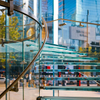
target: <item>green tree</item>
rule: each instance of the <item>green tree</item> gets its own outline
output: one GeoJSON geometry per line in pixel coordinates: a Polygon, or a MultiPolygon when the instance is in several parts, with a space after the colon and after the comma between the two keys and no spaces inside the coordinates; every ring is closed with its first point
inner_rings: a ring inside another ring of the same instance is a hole
{"type": "MultiPolygon", "coordinates": [[[[18,22],[18,18],[15,16],[13,17],[9,17],[9,29],[8,27],[9,33],[9,39],[12,40],[16,40],[20,37],[20,33],[18,31],[18,27],[16,26],[18,22]]],[[[0,39],[4,39],[5,41],[5,31],[6,27],[5,26],[5,15],[3,12],[2,15],[0,17],[0,39]]]]}
{"type": "MultiPolygon", "coordinates": [[[[9,25],[8,30],[9,36],[9,40],[16,40],[21,36],[19,32],[18,31],[18,26],[16,26],[18,22],[18,18],[15,16],[11,17],[9,17],[9,25]]],[[[0,42],[2,38],[3,39],[5,40],[5,31],[6,33],[5,29],[6,31],[5,22],[5,15],[3,12],[1,16],[0,14],[0,42]]],[[[2,63],[2,68],[5,68],[4,64],[5,66],[5,53],[0,53],[0,58],[2,58],[0,61],[1,65],[2,63]]],[[[15,58],[11,53],[10,58],[11,59],[15,59],[15,58]]]]}

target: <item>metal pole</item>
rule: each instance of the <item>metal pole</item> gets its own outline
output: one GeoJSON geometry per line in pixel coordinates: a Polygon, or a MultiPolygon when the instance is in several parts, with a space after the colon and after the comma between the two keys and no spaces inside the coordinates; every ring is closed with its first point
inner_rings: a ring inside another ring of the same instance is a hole
{"type": "Polygon", "coordinates": [[[58,98],[59,96],[59,89],[58,91],[58,98]]]}
{"type": "MultiPolygon", "coordinates": [[[[53,23],[53,45],[54,43],[54,22],[53,23]]],[[[53,1],[53,15],[54,15],[54,0],[53,1]]],[[[53,66],[53,78],[54,76],[54,64],[53,66]]],[[[53,89],[53,97],[55,93],[55,92],[53,89]]],[[[53,87],[54,85],[54,79],[53,81],[53,87]]],[[[53,20],[54,20],[54,16],[53,16],[53,20]]],[[[54,58],[53,61],[54,63],[54,58]]]]}
{"type": "MultiPolygon", "coordinates": [[[[24,48],[24,40],[22,43],[22,61],[25,62],[25,54],[24,51],[25,53],[24,48]]],[[[23,94],[23,98],[22,96],[23,100],[24,100],[24,75],[23,78],[23,88],[22,90],[23,94]]],[[[23,23],[22,21],[23,24],[21,25],[24,25],[24,14],[22,17],[23,23]]],[[[24,37],[24,26],[22,26],[23,32],[23,39],[24,37]]],[[[23,72],[24,70],[24,62],[22,66],[23,66],[23,72]]],[[[23,4],[22,8],[24,6],[23,4]]],[[[23,2],[24,4],[24,1],[23,2]]]]}
{"type": "MultiPolygon", "coordinates": [[[[25,56],[24,51],[25,53],[24,48],[24,40],[22,43],[22,61],[25,62],[25,56]]],[[[24,75],[23,77],[23,100],[24,100],[24,75]]],[[[24,26],[23,28],[23,39],[24,37],[24,26]]],[[[23,64],[23,72],[24,70],[24,62],[23,64]]],[[[24,15],[23,14],[23,18],[24,20],[24,15]]],[[[23,20],[23,25],[24,23],[24,22],[23,20]]]]}
{"type": "MultiPolygon", "coordinates": [[[[87,42],[86,40],[87,44],[86,42],[86,48],[90,47],[89,46],[88,41],[88,20],[89,10],[87,10],[87,42]]],[[[89,80],[87,80],[87,86],[89,86],[89,80]]]]}
{"type": "MultiPolygon", "coordinates": [[[[63,25],[62,27],[62,46],[63,44],[63,25]]],[[[62,14],[62,19],[63,17],[63,12],[62,14]]],[[[63,19],[62,22],[63,24],[63,19]]]]}
{"type": "MultiPolygon", "coordinates": [[[[9,59],[9,53],[7,51],[8,48],[6,44],[5,48],[6,50],[5,49],[6,53],[6,58],[5,62],[6,70],[5,77],[6,75],[6,84],[5,82],[6,85],[6,89],[8,86],[7,80],[9,77],[9,68],[7,60],[9,59]]],[[[5,32],[5,38],[7,42],[9,39],[9,29],[10,28],[6,27],[5,32]]],[[[8,13],[6,9],[5,14],[6,16],[5,17],[6,21],[5,19],[5,25],[8,26],[9,26],[9,18],[7,14],[8,13]]],[[[7,100],[7,93],[6,95],[6,100],[7,100]]],[[[6,0],[6,1],[7,1],[8,0],[6,0]]]]}
{"type": "Polygon", "coordinates": [[[86,42],[86,47],[87,49],[89,45],[88,42],[88,20],[89,10],[87,10],[87,42],[86,40],[87,44],[86,42]]]}
{"type": "MultiPolygon", "coordinates": [[[[41,3],[42,5],[42,0],[37,1],[39,2],[39,20],[42,25],[42,21],[41,17],[42,13],[41,15],[42,11],[41,10],[42,6],[41,3]]],[[[42,38],[42,30],[39,26],[39,50],[41,48],[42,38]]],[[[39,55],[39,97],[40,95],[40,73],[41,75],[40,68],[41,70],[40,62],[41,52],[39,55]]]]}
{"type": "Polygon", "coordinates": [[[62,46],[63,44],[63,25],[62,27],[62,46]]]}
{"type": "MultiPolygon", "coordinates": [[[[53,77],[55,77],[54,66],[53,64],[53,77]]],[[[53,97],[55,95],[55,91],[53,89],[53,97]]],[[[54,79],[53,81],[53,87],[54,85],[54,79]]]]}

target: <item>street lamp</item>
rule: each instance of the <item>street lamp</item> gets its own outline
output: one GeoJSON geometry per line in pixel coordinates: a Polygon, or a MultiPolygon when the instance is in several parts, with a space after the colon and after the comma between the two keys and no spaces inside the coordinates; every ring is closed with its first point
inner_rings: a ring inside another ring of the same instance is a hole
{"type": "Polygon", "coordinates": [[[4,11],[7,9],[0,9],[1,12],[4,13],[4,11]]]}
{"type": "Polygon", "coordinates": [[[80,22],[79,26],[83,27],[85,26],[80,23],[82,22],[80,22]]]}
{"type": "Polygon", "coordinates": [[[59,26],[63,26],[67,24],[65,23],[61,23],[63,24],[59,24],[59,26]]]}
{"type": "MultiPolygon", "coordinates": [[[[21,7],[27,4],[25,3],[24,3],[21,5],[18,6],[21,7]]],[[[34,10],[28,5],[28,6],[34,13],[34,10]]]]}
{"type": "Polygon", "coordinates": [[[26,3],[22,3],[24,4],[18,6],[18,7],[22,7],[22,6],[26,5],[26,3]]]}

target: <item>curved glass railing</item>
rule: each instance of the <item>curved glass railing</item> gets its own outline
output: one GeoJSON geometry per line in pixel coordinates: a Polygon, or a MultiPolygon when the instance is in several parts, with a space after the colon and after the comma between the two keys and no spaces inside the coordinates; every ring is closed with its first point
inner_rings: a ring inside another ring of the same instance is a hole
{"type": "MultiPolygon", "coordinates": [[[[39,55],[45,43],[48,31],[47,32],[47,28],[44,18],[43,21],[45,34],[44,41],[42,44],[40,40],[42,26],[40,22],[29,12],[25,12],[23,7],[15,6],[14,4],[14,14],[10,16],[7,15],[9,6],[8,2],[5,3],[5,1],[0,1],[0,5],[5,6],[5,7],[2,7],[0,6],[4,11],[0,13],[0,32],[1,30],[0,39],[0,59],[1,66],[0,64],[0,99],[3,100],[11,100],[14,98],[19,97],[16,99],[26,98],[27,96],[27,95],[23,95],[29,93],[30,93],[30,96],[28,95],[28,99],[29,97],[30,99],[32,95],[30,90],[26,89],[29,87],[31,87],[30,83],[34,84],[31,86],[33,86],[32,90],[35,91],[36,88],[37,92],[38,93],[34,94],[34,100],[39,94],[39,83],[38,85],[34,85],[36,84],[35,81],[30,81],[30,76],[32,76],[32,80],[34,76],[38,78],[35,80],[39,81],[39,73],[38,75],[36,74],[33,75],[34,68],[35,64],[35,61],[39,55]],[[31,49],[34,49],[32,48],[26,47],[27,43],[36,45],[37,46],[33,48],[36,50],[33,55],[33,53],[31,53],[31,49]],[[6,8],[7,5],[8,8],[6,8]]],[[[37,2],[37,6],[39,5],[37,2]]],[[[14,2],[17,3],[17,2],[18,1],[14,2]]],[[[39,66],[39,64],[36,65],[39,66]]]]}
{"type": "MultiPolygon", "coordinates": [[[[30,68],[31,66],[35,61],[39,55],[44,45],[46,40],[47,35],[46,33],[44,41],[41,47],[38,52],[34,55],[33,56],[34,59],[30,62],[29,61],[29,65],[24,69],[23,70],[23,72],[19,75],[17,79],[14,80],[16,81],[12,80],[15,82],[10,83],[12,84],[8,86],[6,90],[2,93],[1,92],[0,98],[1,98],[9,91],[13,91],[17,92],[18,90],[18,81],[21,80],[21,79],[24,75],[30,68]]],[[[26,64],[25,59],[25,57],[22,62],[19,63],[23,65],[24,68],[24,64],[26,64]]],[[[43,22],[46,27],[46,24],[43,18],[43,22]]],[[[47,34],[47,26],[45,29],[45,30],[47,34]]],[[[15,49],[18,48],[16,45],[15,49]]],[[[28,49],[27,49],[26,52],[30,50],[28,49]]],[[[25,43],[27,42],[26,40],[25,43]]],[[[12,43],[11,46],[12,45],[13,45],[12,43]]],[[[23,56],[25,56],[24,54],[23,56]]],[[[28,41],[28,43],[29,43],[29,42],[28,41]]],[[[14,45],[15,45],[16,44],[14,44],[14,45]]],[[[9,47],[10,47],[10,46],[9,45],[9,47]]],[[[12,47],[13,47],[14,46],[12,46],[12,47]]],[[[24,48],[23,47],[23,49],[24,49],[24,48]]],[[[13,53],[13,55],[14,55],[14,54],[13,53]]],[[[9,60],[10,60],[10,59],[9,58],[9,60]]],[[[17,60],[17,59],[16,58],[16,60],[17,60]]],[[[30,58],[30,60],[31,60],[31,59],[30,58]]],[[[27,74],[26,75],[27,77],[27,74]]],[[[23,80],[23,79],[22,78],[22,80],[23,80]]],[[[21,83],[20,84],[21,86],[21,83]]],[[[22,82],[22,84],[23,84],[23,83],[22,82]]]]}

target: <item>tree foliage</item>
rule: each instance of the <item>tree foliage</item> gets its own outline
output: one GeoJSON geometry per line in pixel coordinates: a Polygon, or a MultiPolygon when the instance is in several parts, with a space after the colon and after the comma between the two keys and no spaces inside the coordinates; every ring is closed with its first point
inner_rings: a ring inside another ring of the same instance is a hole
{"type": "MultiPolygon", "coordinates": [[[[4,41],[5,39],[6,30],[7,28],[7,33],[9,37],[8,36],[9,40],[16,40],[20,37],[20,33],[18,31],[18,26],[16,26],[18,23],[18,18],[16,16],[10,17],[9,18],[9,27],[4,27],[6,26],[5,23],[5,17],[6,17],[4,13],[3,12],[1,16],[0,14],[0,42],[2,38],[4,41]]],[[[5,68],[5,53],[0,53],[0,58],[2,58],[0,61],[1,65],[2,63],[2,68],[5,68]]],[[[11,53],[9,58],[11,59],[15,59],[15,56],[12,54],[11,53]]]]}
{"type": "Polygon", "coordinates": [[[16,40],[20,37],[20,33],[18,31],[18,27],[16,26],[18,22],[18,18],[16,16],[12,17],[9,17],[9,26],[10,27],[5,27],[5,15],[3,12],[2,15],[0,17],[0,39],[4,39],[5,41],[5,38],[6,28],[8,28],[8,30],[7,34],[9,34],[9,40],[16,40]]]}

